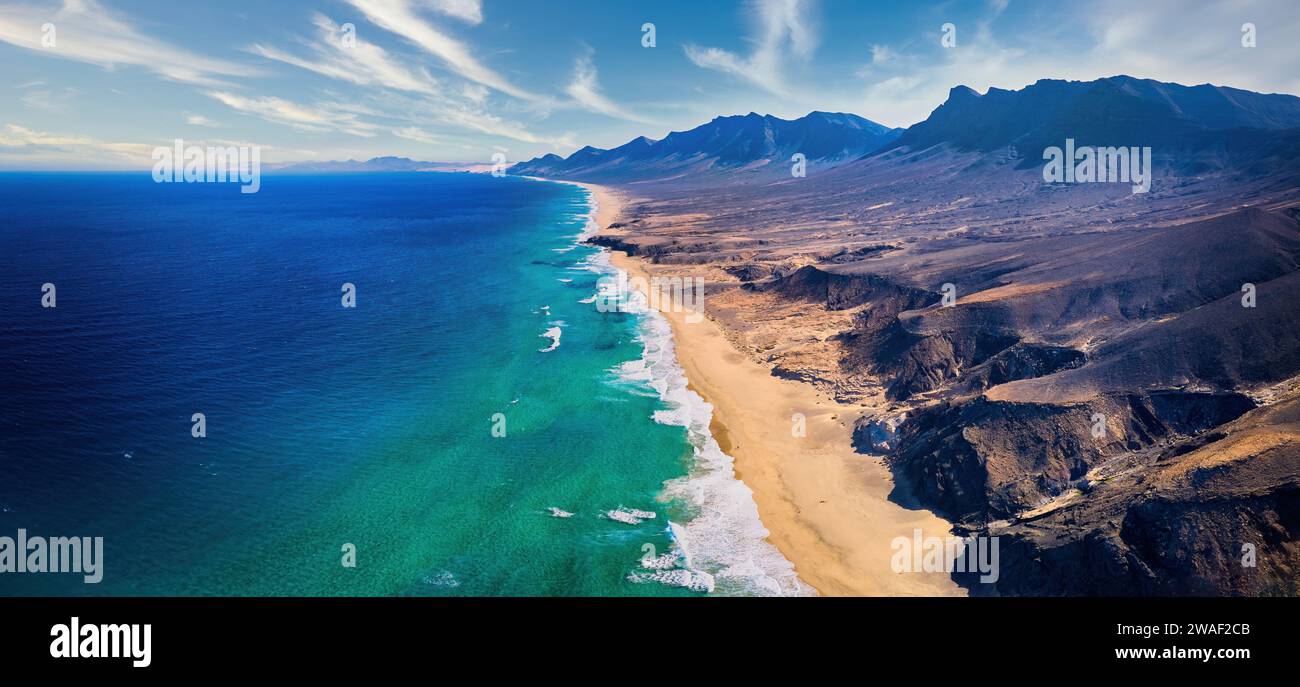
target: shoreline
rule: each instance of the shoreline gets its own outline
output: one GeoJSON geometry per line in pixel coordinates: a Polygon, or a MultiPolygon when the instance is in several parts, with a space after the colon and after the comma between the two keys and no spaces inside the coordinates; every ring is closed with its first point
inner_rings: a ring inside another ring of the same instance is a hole
{"type": "MultiPolygon", "coordinates": [[[[733,457],[718,443],[714,409],[693,387],[676,353],[677,339],[668,320],[661,311],[651,308],[648,298],[628,299],[629,294],[610,294],[639,318],[638,332],[643,348],[641,359],[625,363],[620,373],[652,388],[666,408],[655,412],[654,423],[682,427],[695,458],[687,473],[664,481],[658,500],[683,502],[696,513],[692,518],[669,522],[675,549],[685,563],[685,569],[668,571],[669,577],[653,581],[726,595],[805,596],[816,591],[798,578],[793,565],[769,540],[769,531],[762,523],[751,489],[736,476],[733,457]]],[[[585,184],[577,184],[589,192],[589,228],[583,235],[590,238],[619,218],[622,201],[606,189],[585,184]]],[[[614,263],[615,254],[600,248],[600,261],[608,277],[628,273],[614,263]]]]}
{"type": "MultiPolygon", "coordinates": [[[[894,486],[891,474],[878,459],[852,450],[852,422],[861,410],[835,401],[810,385],[773,376],[769,370],[734,348],[717,323],[707,317],[692,324],[669,303],[659,302],[659,310],[670,325],[677,359],[688,380],[688,387],[714,408],[709,432],[733,462],[735,477],[750,488],[769,542],[793,565],[800,581],[829,596],[869,596],[892,595],[958,596],[966,593],[944,573],[895,573],[891,568],[894,537],[911,537],[918,528],[928,537],[950,537],[951,525],[928,511],[907,509],[887,499],[894,486]],[[806,436],[796,438],[791,430],[794,413],[806,416],[806,436]]],[[[605,186],[567,181],[591,192],[596,204],[596,234],[610,234],[607,228],[621,217],[623,197],[605,186]]],[[[645,261],[610,249],[611,265],[648,281],[653,271],[645,261]]]]}

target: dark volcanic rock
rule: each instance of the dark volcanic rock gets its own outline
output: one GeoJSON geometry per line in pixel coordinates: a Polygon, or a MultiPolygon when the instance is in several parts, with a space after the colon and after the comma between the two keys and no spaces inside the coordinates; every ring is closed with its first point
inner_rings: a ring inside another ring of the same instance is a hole
{"type": "Polygon", "coordinates": [[[874,274],[841,274],[820,269],[808,264],[781,278],[765,288],[793,299],[807,300],[824,304],[829,310],[845,310],[870,302],[874,306],[887,303],[894,312],[923,306],[938,300],[938,295],[896,283],[874,274]]]}
{"type": "Polygon", "coordinates": [[[625,237],[608,235],[597,235],[587,239],[586,243],[611,249],[624,252],[630,255],[639,255],[639,245],[634,241],[627,240],[625,237]]]}
{"type": "Polygon", "coordinates": [[[1300,595],[1300,476],[1300,405],[1295,394],[1278,404],[1253,410],[1216,433],[1177,443],[1130,470],[1097,484],[1087,497],[1024,521],[991,526],[986,534],[1000,537],[1001,575],[996,585],[998,593],[1021,595],[1300,595]]]}
{"type": "Polygon", "coordinates": [[[973,524],[1014,516],[1039,506],[1080,483],[1089,471],[1112,457],[1190,437],[1234,419],[1254,407],[1252,400],[1240,394],[1169,391],[1098,398],[1086,403],[1063,405],[993,401],[981,397],[967,403],[943,403],[918,411],[900,427],[894,469],[912,485],[920,502],[952,519],[973,524]],[[1093,436],[1100,415],[1105,431],[1101,437],[1093,436]]]}
{"type": "Polygon", "coordinates": [[[1010,381],[1037,378],[1063,370],[1081,367],[1086,361],[1086,355],[1080,351],[1065,347],[1019,343],[1003,350],[987,360],[962,374],[957,386],[964,392],[979,392],[1010,381]]]}
{"type": "Polygon", "coordinates": [[[727,266],[723,269],[741,281],[746,283],[757,281],[771,277],[775,274],[775,270],[770,266],[754,264],[747,264],[739,266],[727,266]]]}

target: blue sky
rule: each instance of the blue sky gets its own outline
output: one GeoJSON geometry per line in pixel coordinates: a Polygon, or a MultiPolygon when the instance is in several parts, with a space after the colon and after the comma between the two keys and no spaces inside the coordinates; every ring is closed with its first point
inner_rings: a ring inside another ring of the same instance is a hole
{"type": "Polygon", "coordinates": [[[266,162],[394,155],[437,161],[489,162],[497,151],[514,161],[549,152],[567,154],[582,145],[614,146],[641,134],[657,138],[722,115],[755,111],[793,118],[814,110],[849,111],[895,127],[918,122],[943,101],[952,86],[1018,88],[1042,78],[1090,79],[1122,73],[1189,84],[1208,83],[1300,95],[1300,12],[1293,0],[1242,0],[1235,2],[1096,0],[1074,6],[1036,0],[983,0],[964,2],[870,2],[855,0],[330,0],[25,0],[0,2],[0,168],[149,168],[152,148],[180,138],[200,143],[260,145],[266,162]],[[1241,24],[1257,25],[1257,47],[1241,47],[1241,24]],[[945,22],[956,26],[956,47],[939,43],[945,22]],[[642,47],[643,24],[655,24],[656,47],[642,47]],[[355,27],[355,46],[344,45],[347,23],[355,27]],[[41,43],[53,24],[53,46],[41,43]]]}

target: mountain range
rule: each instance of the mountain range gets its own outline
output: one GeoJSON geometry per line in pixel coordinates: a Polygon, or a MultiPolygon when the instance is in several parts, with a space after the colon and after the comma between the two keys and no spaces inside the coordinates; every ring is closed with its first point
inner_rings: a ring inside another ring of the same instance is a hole
{"type": "Polygon", "coordinates": [[[434,162],[413,160],[405,157],[383,156],[364,161],[352,160],[308,161],[275,165],[264,165],[265,170],[294,173],[337,173],[382,172],[448,171],[464,171],[476,166],[460,163],[434,162]]]}
{"type": "Polygon", "coordinates": [[[513,174],[577,179],[584,178],[627,181],[723,172],[735,174],[789,173],[795,154],[803,154],[810,166],[824,168],[856,159],[893,141],[903,130],[889,128],[853,114],[816,112],[792,121],[752,112],[746,115],[719,117],[708,123],[687,131],[670,133],[658,142],[641,136],[613,149],[584,147],[566,158],[551,154],[518,164],[508,170],[513,174]]]}
{"type": "Polygon", "coordinates": [[[1015,162],[1020,169],[1041,166],[1043,149],[1074,139],[1079,146],[1149,146],[1164,164],[1177,164],[1179,172],[1194,174],[1230,165],[1246,166],[1276,159],[1294,160],[1300,147],[1300,98],[1210,85],[1187,86],[1119,75],[1089,82],[1044,79],[1017,91],[992,88],[983,95],[965,86],[952,87],[948,99],[925,120],[905,129],[891,129],[854,114],[815,112],[793,121],[759,114],[722,117],[685,132],[674,132],[657,142],[642,136],[610,150],[587,146],[564,158],[551,153],[510,167],[513,174],[610,183],[637,181],[704,183],[723,177],[729,183],[752,181],[763,183],[790,173],[793,154],[804,153],[810,175],[872,157],[944,146],[958,153],[977,153],[1015,162]]]}

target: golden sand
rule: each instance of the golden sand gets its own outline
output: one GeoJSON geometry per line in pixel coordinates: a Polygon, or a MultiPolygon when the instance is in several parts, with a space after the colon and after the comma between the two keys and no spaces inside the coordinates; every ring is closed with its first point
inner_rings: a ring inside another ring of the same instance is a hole
{"type": "MultiPolygon", "coordinates": [[[[734,458],[736,474],[753,492],[761,520],[770,533],[768,539],[794,564],[800,579],[825,595],[964,595],[946,574],[896,573],[890,567],[894,537],[911,537],[917,528],[926,536],[949,537],[949,523],[925,510],[909,510],[889,500],[894,481],[879,459],[854,452],[850,436],[858,409],[837,403],[808,384],[774,377],[769,369],[737,351],[712,319],[691,323],[667,301],[658,303],[672,327],[678,360],[685,370],[692,389],[714,406],[712,432],[722,449],[734,458]],[[800,438],[792,429],[796,412],[806,417],[806,434],[800,438]]],[[[604,229],[618,219],[622,198],[608,188],[580,183],[596,196],[598,225],[604,229]]],[[[647,263],[615,250],[611,262],[631,276],[651,277],[647,263]]]]}

